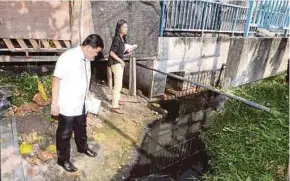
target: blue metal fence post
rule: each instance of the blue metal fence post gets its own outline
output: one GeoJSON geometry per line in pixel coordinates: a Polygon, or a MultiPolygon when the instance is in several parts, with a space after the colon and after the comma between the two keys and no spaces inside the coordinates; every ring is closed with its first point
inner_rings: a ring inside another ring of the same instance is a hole
{"type": "Polygon", "coordinates": [[[247,18],[244,28],[244,32],[243,36],[248,36],[249,31],[251,22],[252,20],[253,13],[254,7],[254,0],[249,0],[249,4],[247,18]]]}
{"type": "Polygon", "coordinates": [[[165,0],[161,0],[161,18],[159,30],[159,35],[162,36],[163,36],[165,24],[165,0]]]}

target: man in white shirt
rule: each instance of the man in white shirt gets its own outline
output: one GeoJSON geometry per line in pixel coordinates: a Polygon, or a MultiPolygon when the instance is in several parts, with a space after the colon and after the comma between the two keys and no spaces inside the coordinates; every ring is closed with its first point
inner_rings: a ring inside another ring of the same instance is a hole
{"type": "Polygon", "coordinates": [[[81,46],[69,49],[60,56],[56,64],[52,86],[52,93],[51,114],[54,116],[58,116],[58,126],[56,134],[56,144],[58,160],[58,164],[63,167],[66,171],[73,172],[77,171],[77,168],[69,161],[70,157],[70,139],[73,131],[78,152],[83,153],[91,157],[96,157],[97,153],[88,148],[86,130],[86,113],[85,102],[89,89],[91,74],[90,62],[103,50],[104,46],[102,38],[96,34],[90,34],[84,41],[81,46]]]}

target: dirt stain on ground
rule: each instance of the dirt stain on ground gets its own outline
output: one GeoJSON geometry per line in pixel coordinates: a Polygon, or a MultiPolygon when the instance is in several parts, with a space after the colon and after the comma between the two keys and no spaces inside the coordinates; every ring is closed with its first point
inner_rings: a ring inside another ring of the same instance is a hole
{"type": "MultiPolygon", "coordinates": [[[[92,91],[95,96],[102,100],[102,104],[98,116],[89,114],[87,121],[87,131],[89,146],[93,149],[98,151],[98,156],[95,158],[90,158],[77,152],[73,137],[71,140],[72,151],[71,152],[71,160],[79,170],[74,174],[68,174],[56,164],[56,158],[41,163],[37,165],[30,164],[29,160],[32,156],[23,157],[24,167],[24,171],[28,180],[56,180],[69,181],[74,180],[97,181],[104,181],[109,180],[125,165],[134,161],[134,153],[136,146],[138,146],[139,139],[142,139],[142,135],[145,125],[152,120],[162,117],[155,112],[149,109],[146,101],[139,97],[136,98],[123,95],[123,99],[126,103],[122,108],[125,114],[121,115],[110,112],[111,100],[111,93],[105,85],[94,83],[92,86],[92,91]]],[[[38,144],[41,151],[51,144],[55,144],[55,133],[57,126],[57,122],[51,122],[49,106],[44,108],[41,112],[31,113],[21,117],[17,117],[17,125],[20,142],[26,136],[34,132],[39,136],[44,138],[40,141],[33,143],[38,144]]],[[[125,88],[123,92],[126,92],[125,88]]]]}

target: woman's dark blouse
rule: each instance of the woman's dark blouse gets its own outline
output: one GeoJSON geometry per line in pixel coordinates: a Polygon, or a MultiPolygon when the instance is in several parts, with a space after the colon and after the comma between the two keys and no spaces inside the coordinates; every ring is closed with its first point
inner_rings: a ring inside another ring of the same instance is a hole
{"type": "MultiPolygon", "coordinates": [[[[115,36],[113,39],[112,44],[110,50],[111,51],[113,51],[119,58],[123,59],[124,56],[125,44],[122,40],[120,36],[115,36]]],[[[114,59],[114,58],[109,55],[108,62],[108,66],[114,65],[120,63],[120,62],[114,59]]]]}

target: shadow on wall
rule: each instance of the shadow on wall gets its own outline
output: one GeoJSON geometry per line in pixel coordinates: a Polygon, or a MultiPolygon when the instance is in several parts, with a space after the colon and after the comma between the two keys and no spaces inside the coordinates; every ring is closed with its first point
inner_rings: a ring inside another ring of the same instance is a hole
{"type": "MultiPolygon", "coordinates": [[[[276,74],[278,71],[279,67],[280,67],[283,60],[284,55],[287,50],[289,51],[289,47],[289,42],[287,38],[283,38],[281,39],[280,40],[279,45],[276,49],[274,55],[271,59],[270,62],[272,69],[270,76],[271,74],[271,76],[276,75],[276,74]],[[287,47],[288,45],[288,49],[287,47]]],[[[288,53],[288,58],[286,59],[289,59],[290,58],[289,56],[289,52],[288,53]]]]}
{"type": "MultiPolygon", "coordinates": [[[[196,38],[180,37],[176,38],[170,37],[171,38],[165,37],[167,38],[160,38],[159,55],[160,60],[156,62],[155,68],[162,71],[169,73],[173,73],[181,75],[181,76],[190,79],[193,74],[198,77],[194,79],[197,81],[209,82],[208,85],[212,84],[213,85],[217,75],[218,71],[221,67],[222,62],[227,62],[223,58],[222,47],[222,43],[224,47],[228,45],[228,39],[223,40],[220,38],[196,38]],[[210,72],[211,76],[203,76],[209,72],[210,72]],[[208,81],[204,80],[208,78],[208,81]]],[[[153,95],[158,96],[163,95],[165,90],[166,84],[166,80],[168,77],[159,73],[155,73],[153,95]]]]}
{"type": "MultiPolygon", "coordinates": [[[[265,78],[265,77],[277,75],[278,71],[286,70],[286,65],[285,60],[287,60],[287,56],[285,59],[285,53],[287,48],[288,42],[285,38],[278,39],[266,38],[261,39],[244,39],[242,44],[243,48],[241,55],[249,55],[247,56],[241,56],[234,60],[229,60],[227,68],[232,73],[231,77],[235,77],[233,85],[236,86],[244,84],[265,78]],[[244,67],[244,70],[239,70],[239,66],[244,67]],[[253,48],[253,54],[246,52],[248,51],[250,52],[253,48]],[[285,69],[280,67],[285,63],[285,69]],[[248,57],[250,59],[249,63],[247,60],[248,57]],[[248,63],[246,66],[242,63],[248,63]],[[239,62],[235,64],[232,62],[239,62]]],[[[232,49],[235,51],[235,48],[232,49]]]]}
{"type": "Polygon", "coordinates": [[[244,45],[245,47],[245,43],[246,39],[243,38],[240,38],[236,39],[231,39],[231,41],[229,47],[228,56],[227,60],[226,65],[225,77],[232,79],[230,80],[234,80],[237,78],[237,74],[239,67],[239,63],[242,57],[243,49],[244,45]],[[234,47],[236,48],[233,48],[234,47]]]}
{"type": "Polygon", "coordinates": [[[186,37],[181,37],[179,38],[174,42],[174,46],[183,45],[184,45],[183,59],[182,57],[180,64],[179,62],[179,66],[178,70],[181,71],[185,69],[185,58],[186,60],[188,49],[189,51],[194,41],[194,39],[190,39],[186,37]]]}
{"type": "Polygon", "coordinates": [[[19,2],[5,2],[1,1],[0,6],[1,11],[0,32],[1,38],[7,38],[40,39],[70,40],[71,36],[70,17],[70,8],[69,6],[70,2],[46,1],[37,2],[33,1],[19,2]]]}
{"type": "Polygon", "coordinates": [[[218,37],[216,43],[214,54],[213,60],[214,59],[211,70],[212,70],[211,75],[210,81],[210,85],[214,86],[215,84],[216,75],[218,67],[217,68],[218,64],[218,59],[220,54],[221,44],[221,39],[222,38],[218,37]]]}
{"type": "Polygon", "coordinates": [[[263,78],[264,73],[266,69],[268,59],[269,59],[271,49],[272,41],[274,40],[270,39],[263,39],[261,40],[260,40],[256,47],[250,62],[248,66],[248,72],[247,79],[248,81],[252,81],[257,80],[263,78]]]}

